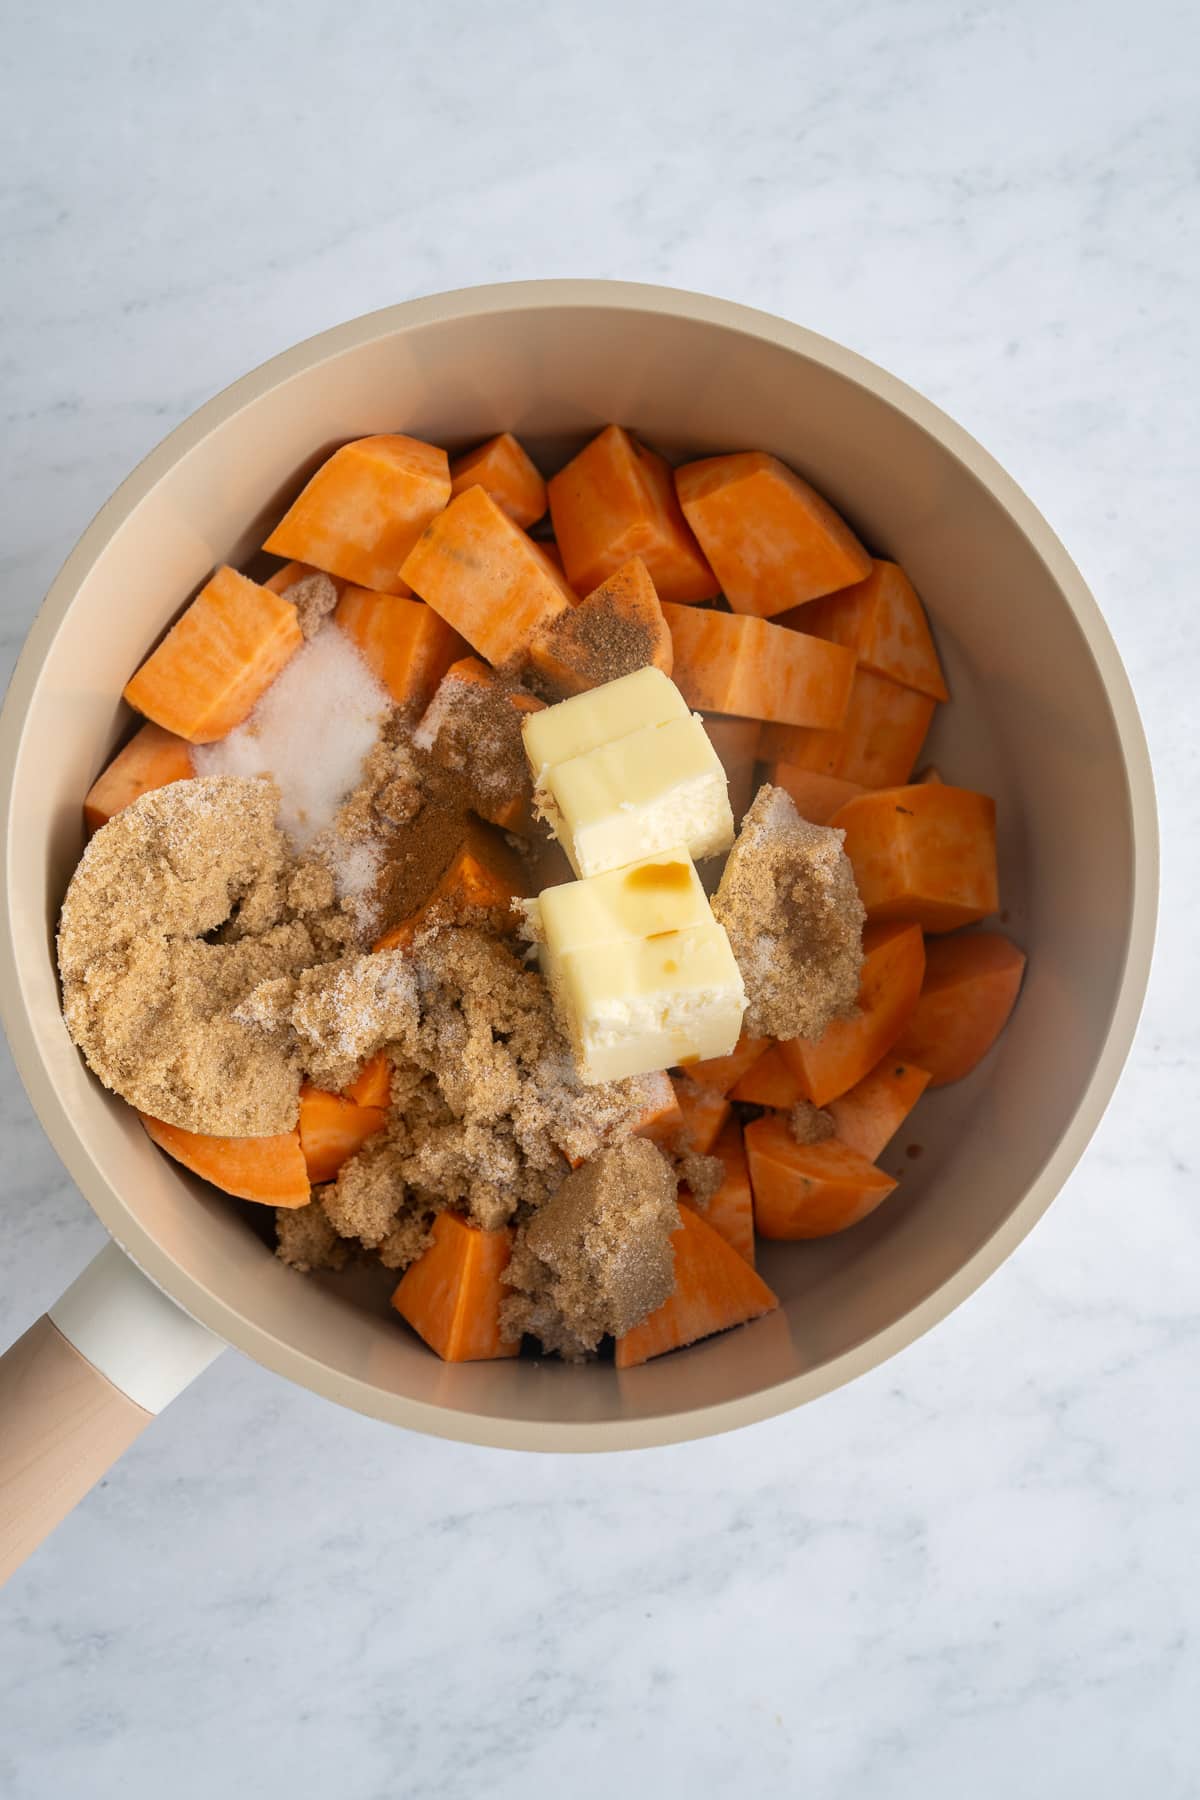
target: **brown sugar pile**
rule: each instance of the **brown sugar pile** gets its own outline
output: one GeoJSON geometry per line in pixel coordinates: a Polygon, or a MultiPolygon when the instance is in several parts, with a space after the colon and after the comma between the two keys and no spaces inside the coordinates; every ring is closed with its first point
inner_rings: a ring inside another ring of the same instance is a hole
{"type": "Polygon", "coordinates": [[[749,996],[743,1028],[751,1035],[781,1038],[818,1036],[834,1018],[849,1016],[855,1010],[862,959],[861,937],[865,914],[844,849],[842,833],[804,821],[786,791],[764,784],[746,814],[712,902],[714,915],[726,929],[749,996]]]}
{"type": "Polygon", "coordinates": [[[385,951],[369,955],[351,955],[316,965],[294,976],[279,977],[259,985],[238,1008],[234,1016],[274,1037],[280,1034],[293,1046],[296,1060],[315,1085],[337,1092],[347,1086],[366,1062],[387,1044],[405,1040],[414,1029],[417,1016],[416,981],[408,959],[398,951],[385,951]]]}
{"type": "Polygon", "coordinates": [[[603,593],[583,605],[559,614],[544,634],[544,643],[550,654],[568,664],[582,687],[595,687],[630,674],[651,662],[656,646],[656,636],[648,620],[631,614],[611,597],[603,593]]]}
{"type": "Polygon", "coordinates": [[[793,1105],[788,1116],[789,1129],[795,1142],[803,1147],[827,1141],[835,1135],[836,1125],[832,1116],[827,1112],[818,1108],[811,1102],[802,1099],[793,1105]]]}
{"type": "Polygon", "coordinates": [[[338,603],[338,590],[332,579],[325,573],[316,571],[289,586],[283,596],[295,606],[299,625],[305,640],[312,639],[333,612],[338,603]]]}
{"type": "Polygon", "coordinates": [[[352,1246],[339,1235],[319,1199],[315,1198],[305,1206],[288,1209],[280,1208],[276,1210],[277,1253],[285,1263],[303,1273],[321,1269],[337,1270],[344,1267],[351,1253],[352,1246]]]}
{"type": "Polygon", "coordinates": [[[462,800],[485,818],[492,818],[514,801],[528,808],[532,800],[532,787],[523,746],[522,724],[533,698],[511,677],[488,670],[485,678],[456,677],[453,672],[445,677],[414,732],[412,748],[427,755],[437,767],[458,778],[462,800]]]}
{"type": "Polygon", "coordinates": [[[664,1302],[674,1286],[674,1257],[669,1238],[679,1222],[674,1173],[666,1158],[648,1140],[633,1138],[602,1152],[567,1177],[520,1234],[504,1279],[516,1292],[502,1307],[502,1326],[510,1338],[529,1331],[548,1349],[576,1361],[595,1351],[604,1336],[624,1334],[664,1302]]]}
{"type": "Polygon", "coordinates": [[[297,973],[318,959],[319,952],[304,919],[290,914],[287,903],[288,852],[275,822],[277,795],[272,783],[222,776],[178,782],[146,794],[113,818],[85,849],[63,904],[57,944],[67,1026],[97,1076],[136,1108],[184,1129],[228,1136],[264,1135],[289,1130],[297,1121],[300,1063],[290,1045],[269,1041],[235,1017],[237,1007],[260,982],[297,973]]]}
{"type": "Polygon", "coordinates": [[[575,1074],[569,1047],[559,1031],[544,980],[501,943],[474,928],[448,927],[423,932],[405,954],[415,980],[418,1018],[391,1046],[394,1067],[389,1124],[344,1165],[321,1201],[338,1232],[378,1251],[389,1267],[404,1267],[422,1248],[433,1215],[454,1206],[487,1230],[526,1216],[555,1192],[574,1164],[627,1135],[645,1110],[649,1091],[643,1078],[584,1087],[575,1074]]]}

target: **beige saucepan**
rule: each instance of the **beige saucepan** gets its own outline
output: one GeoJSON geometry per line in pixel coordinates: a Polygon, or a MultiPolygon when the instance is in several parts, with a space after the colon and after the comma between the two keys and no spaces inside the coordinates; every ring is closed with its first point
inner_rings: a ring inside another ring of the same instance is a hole
{"type": "Polygon", "coordinates": [[[648,1446],[724,1430],[791,1408],[878,1364],[943,1317],[1003,1261],[1055,1196],[1096,1126],[1130,1045],[1149,969],[1156,899],[1156,823],[1149,761],[1129,685],[1096,605],[1062,547],[1024,494],[964,432],[911,390],[856,356],[795,326],[725,302],[652,287],[570,280],[471,290],[400,305],[325,333],[241,380],[174,432],[130,477],[89,528],[56,581],[28,638],[0,723],[5,922],[0,947],[0,1001],[19,1070],[48,1135],[116,1243],[0,1364],[0,1565],[12,1566],[84,1492],[149,1418],[228,1340],[275,1370],[338,1401],[410,1428],[489,1445],[559,1451],[648,1446]],[[551,467],[614,418],[677,455],[765,447],[813,478],[876,551],[902,561],[928,604],[955,699],[938,721],[931,755],[954,779],[998,796],[1006,927],[1030,953],[1025,992],[1003,1043],[971,1080],[922,1103],[923,1156],[908,1167],[899,1194],[860,1228],[816,1245],[767,1247],[763,1270],[785,1303],[773,1317],[631,1372],[530,1361],[445,1367],[387,1311],[386,1290],[294,1275],[274,1258],[260,1221],[185,1174],[150,1145],[133,1114],[90,1078],[61,1023],[52,947],[57,908],[81,847],[80,797],[131,723],[119,697],[125,679],[216,562],[248,560],[308,471],[343,439],[396,428],[455,448],[510,427],[551,467]]]}

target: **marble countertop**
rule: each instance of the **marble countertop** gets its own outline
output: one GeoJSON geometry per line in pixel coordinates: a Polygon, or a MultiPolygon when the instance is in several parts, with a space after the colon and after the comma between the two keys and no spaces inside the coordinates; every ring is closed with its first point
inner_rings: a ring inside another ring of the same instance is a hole
{"type": "MultiPolygon", "coordinates": [[[[339,1410],[228,1353],[163,1417],[0,1599],[0,1792],[6,1800],[250,1796],[699,1796],[1186,1795],[1197,1792],[1200,1266],[1196,1195],[1196,931],[1200,638],[1194,547],[1198,438],[1197,14],[1188,0],[952,4],[946,0],[553,7],[234,4],[185,9],[117,0],[102,9],[19,8],[8,17],[0,128],[1,649],[6,673],[49,578],[97,505],[168,428],[248,366],[325,325],[403,297],[480,281],[562,274],[618,275],[718,292],[797,319],[862,351],[929,394],[972,430],[1032,494],[1082,566],[1110,620],[1144,708],[1160,786],[1166,874],[1160,952],[1140,1039],[1110,1114],[1066,1192],[1011,1261],[956,1315],[889,1365],[807,1410],[716,1441],[616,1458],[526,1458],[415,1438],[339,1410]]],[[[6,1059],[0,1079],[6,1175],[0,1207],[0,1341],[22,1330],[101,1244],[101,1230],[51,1155],[6,1059]]]]}

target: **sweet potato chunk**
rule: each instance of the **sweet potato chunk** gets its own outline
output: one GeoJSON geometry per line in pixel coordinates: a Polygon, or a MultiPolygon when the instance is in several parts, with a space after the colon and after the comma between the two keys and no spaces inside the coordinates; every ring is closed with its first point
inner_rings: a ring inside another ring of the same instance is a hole
{"type": "Polygon", "coordinates": [[[855,881],[870,919],[909,920],[932,932],[944,932],[979,920],[998,909],[995,802],[988,796],[938,783],[889,788],[853,799],[836,814],[832,824],[846,832],[845,849],[854,869],[855,881]]]}
{"type": "MultiPolygon", "coordinates": [[[[755,1263],[755,1244],[752,1196],[741,1124],[735,1119],[729,1119],[712,1146],[710,1153],[723,1164],[725,1172],[720,1188],[709,1199],[706,1208],[697,1208],[704,1220],[753,1267],[755,1263]]],[[[684,1189],[680,1199],[685,1204],[694,1204],[684,1189]]]]}
{"type": "Polygon", "coordinates": [[[631,1128],[631,1134],[646,1138],[660,1147],[669,1147],[676,1143],[683,1127],[683,1113],[672,1081],[664,1070],[641,1078],[650,1090],[645,1110],[631,1128]]]}
{"type": "Polygon", "coordinates": [[[519,1341],[505,1341],[500,1332],[500,1307],[509,1292],[500,1279],[511,1257],[512,1232],[506,1227],[487,1232],[446,1211],[434,1220],[431,1245],[411,1264],[393,1294],[392,1305],[430,1347],[447,1363],[515,1357],[520,1349],[519,1341]]]}
{"type": "Polygon", "coordinates": [[[854,675],[843,725],[837,730],[801,730],[779,726],[772,728],[770,742],[763,750],[792,766],[872,788],[897,785],[907,781],[927,735],[936,705],[934,699],[860,667],[854,675]]]}
{"type": "Polygon", "coordinates": [[[558,615],[530,644],[530,665],[563,697],[577,694],[651,665],[670,675],[673,667],[673,642],[645,562],[636,556],[616,570],[574,608],[558,615]]]}
{"type": "Polygon", "coordinates": [[[442,449],[411,437],[385,434],[363,438],[339,448],[316,472],[265,543],[267,551],[305,563],[365,588],[388,593],[406,592],[400,566],[430,521],[448,504],[451,488],[448,458],[442,449]]]}
{"type": "Polygon", "coordinates": [[[839,728],[845,715],[854,674],[854,655],[842,647],[776,626],[763,619],[663,603],[674,646],[674,678],[689,705],[702,710],[823,729],[839,728]]]}
{"type": "Polygon", "coordinates": [[[801,817],[814,824],[827,825],[841,807],[867,790],[857,783],[801,768],[785,761],[777,761],[771,764],[770,780],[790,795],[801,817]]]}
{"type": "Polygon", "coordinates": [[[852,1226],[870,1214],[894,1190],[898,1183],[836,1137],[813,1144],[800,1144],[794,1138],[785,1118],[766,1114],[746,1127],[745,1140],[753,1197],[755,1229],[768,1239],[799,1240],[828,1236],[852,1226]]]}
{"type": "Polygon", "coordinates": [[[930,1082],[929,1072],[904,1060],[893,1051],[849,1091],[829,1103],[828,1110],[833,1119],[837,1138],[870,1161],[876,1160],[898,1130],[930,1082]]]}
{"type": "Polygon", "coordinates": [[[922,604],[906,574],[894,563],[876,559],[864,580],[782,616],[779,622],[852,649],[861,667],[944,702],[949,696],[922,604]]]}
{"type": "Polygon", "coordinates": [[[467,649],[459,635],[431,608],[422,601],[345,584],[334,616],[336,625],[349,637],[395,703],[413,713],[424,709],[449,666],[467,649]]]}
{"type": "Polygon", "coordinates": [[[931,1086],[938,1087],[963,1078],[975,1068],[991,1048],[1007,1022],[1017,999],[1026,960],[1024,953],[1000,933],[975,933],[941,938],[928,945],[926,975],[917,1004],[894,1048],[896,1055],[913,1059],[930,1072],[931,1086]]]}
{"type": "Polygon", "coordinates": [[[670,1239],[675,1259],[675,1285],[672,1294],[656,1311],[617,1340],[615,1358],[617,1369],[628,1369],[667,1352],[776,1310],[779,1300],[748,1262],[690,1207],[680,1208],[680,1225],[670,1239]]]}
{"type": "Polygon", "coordinates": [[[848,526],[814,489],[776,458],[761,452],[740,452],[684,465],[675,472],[676,487],[684,513],[735,612],[767,618],[861,580],[870,572],[871,558],[848,526]]]}
{"type": "Polygon", "coordinates": [[[738,1080],[730,1092],[731,1100],[781,1109],[789,1108],[803,1097],[800,1086],[792,1072],[779,1044],[771,1044],[738,1080]]]}
{"type": "MultiPolygon", "coordinates": [[[[329,573],[312,565],[293,560],[284,564],[261,584],[271,591],[281,595],[286,594],[290,588],[314,576],[329,573]]],[[[335,576],[328,575],[340,595],[348,583],[335,576]]]]}
{"type": "Polygon", "coordinates": [[[670,469],[665,460],[617,425],[609,425],[549,482],[547,490],[555,535],[569,580],[578,592],[589,592],[633,556],[642,557],[661,600],[685,604],[715,597],[720,588],[679,508],[670,469]]]}
{"type": "Polygon", "coordinates": [[[280,596],[225,566],[221,566],[125,687],[124,696],[130,705],[165,729],[193,744],[217,741],[244,721],[262,694],[304,642],[294,607],[280,596]]]}
{"type": "Polygon", "coordinates": [[[311,1197],[310,1183],[297,1129],[283,1134],[251,1138],[232,1138],[193,1133],[139,1112],[143,1126],[153,1141],[175,1160],[229,1195],[277,1207],[294,1208],[306,1205],[311,1197]]]}
{"type": "Polygon", "coordinates": [[[482,487],[471,487],[461,492],[429,526],[403,564],[404,579],[486,660],[495,666],[526,658],[531,640],[573,603],[574,596],[533,541],[519,529],[482,487]]]}
{"type": "Polygon", "coordinates": [[[921,931],[917,925],[894,923],[869,923],[863,935],[864,959],[858,1000],[859,1012],[852,1018],[835,1020],[818,1039],[794,1038],[779,1046],[804,1098],[821,1108],[850,1089],[896,1044],[916,1006],[926,963],[921,931]]]}
{"type": "Polygon", "coordinates": [[[729,1094],[744,1074],[758,1061],[769,1046],[770,1040],[765,1037],[750,1037],[744,1031],[734,1051],[724,1057],[705,1060],[689,1065],[687,1075],[700,1086],[720,1094],[729,1094]]]}
{"type": "Polygon", "coordinates": [[[702,1085],[687,1075],[673,1077],[673,1084],[682,1115],[682,1126],[677,1139],[678,1147],[701,1155],[708,1154],[731,1112],[731,1103],[722,1091],[702,1085]]]}
{"type": "Polygon", "coordinates": [[[383,1107],[361,1105],[347,1097],[306,1084],[300,1090],[299,1134],[301,1148],[310,1181],[314,1186],[332,1180],[343,1164],[360,1149],[365,1142],[387,1123],[387,1113],[383,1107]]]}
{"type": "Polygon", "coordinates": [[[546,512],[547,494],[545,481],[521,444],[511,433],[503,432],[475,449],[457,458],[450,465],[451,491],[454,496],[473,486],[481,486],[520,528],[527,529],[546,512]]]}
{"type": "Polygon", "coordinates": [[[386,1051],[381,1051],[366,1062],[354,1080],[344,1090],[345,1097],[355,1102],[362,1107],[386,1108],[390,1098],[391,1072],[391,1061],[386,1051]]]}
{"type": "Polygon", "coordinates": [[[112,817],[143,794],[181,779],[190,779],[194,773],[191,749],[186,741],[154,723],[146,723],[134,736],[93,783],[84,801],[84,820],[89,834],[94,833],[112,817]]]}

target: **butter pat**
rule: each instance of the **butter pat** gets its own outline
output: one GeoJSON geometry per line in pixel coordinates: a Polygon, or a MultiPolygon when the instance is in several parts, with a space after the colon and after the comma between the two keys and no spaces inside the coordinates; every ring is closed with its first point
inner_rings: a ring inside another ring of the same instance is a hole
{"type": "Polygon", "coordinates": [[[690,716],[687,705],[675,684],[657,668],[648,667],[530,715],[523,725],[524,744],[535,787],[543,784],[547,772],[558,765],[644,727],[690,716]]]}
{"type": "Polygon", "coordinates": [[[600,874],[680,843],[694,859],[728,850],[735,833],[725,771],[699,719],[689,715],[643,728],[558,765],[544,777],[545,809],[572,867],[581,878],[600,874]]]}
{"type": "Polygon", "coordinates": [[[613,943],[639,940],[715,922],[710,905],[687,851],[678,845],[628,867],[546,889],[539,898],[542,939],[552,957],[613,943]]]}
{"type": "Polygon", "coordinates": [[[539,900],[541,939],[538,955],[584,1082],[593,1083],[654,1071],[685,1061],[729,1054],[739,1037],[745,1000],[742,980],[723,927],[717,924],[687,852],[680,845],[624,868],[545,890],[539,900]]]}
{"type": "Polygon", "coordinates": [[[730,1054],[739,1039],[745,1002],[743,984],[723,928],[714,923],[648,938],[570,952],[561,959],[551,984],[570,1032],[581,1078],[591,1084],[654,1071],[694,1059],[705,1060],[730,1054]]]}

